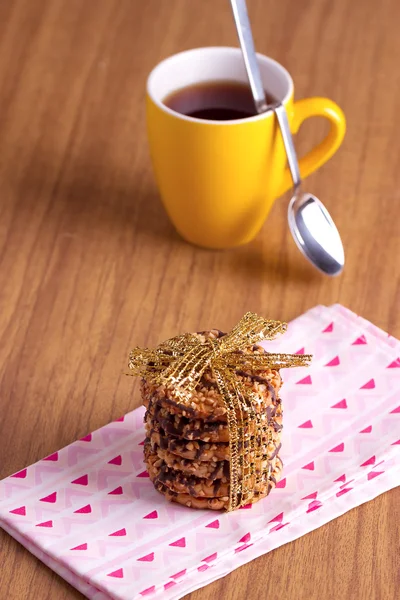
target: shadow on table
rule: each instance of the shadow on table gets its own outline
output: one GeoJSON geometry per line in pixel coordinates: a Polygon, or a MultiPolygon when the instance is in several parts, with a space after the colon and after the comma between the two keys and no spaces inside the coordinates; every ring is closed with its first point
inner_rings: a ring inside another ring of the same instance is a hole
{"type": "Polygon", "coordinates": [[[175,231],[162,206],[150,167],[140,172],[134,169],[130,173],[113,165],[100,165],[81,158],[65,159],[57,174],[54,160],[50,157],[36,156],[18,183],[17,195],[19,200],[19,209],[29,211],[46,203],[44,220],[57,230],[60,235],[93,237],[104,236],[105,241],[111,235],[125,240],[129,243],[152,245],[157,252],[167,247],[177,249],[182,260],[196,253],[196,269],[209,269],[210,255],[214,258],[219,276],[231,275],[246,280],[266,278],[272,283],[280,281],[313,283],[321,277],[302,257],[291,252],[286,242],[277,247],[277,240],[267,247],[264,229],[253,242],[242,247],[226,251],[216,251],[199,248],[186,243],[175,231]]]}
{"type": "Polygon", "coordinates": [[[232,251],[232,257],[229,263],[229,268],[234,272],[240,272],[241,276],[245,277],[250,280],[253,280],[262,278],[273,284],[279,282],[312,284],[322,280],[323,275],[318,273],[295,248],[291,251],[288,247],[288,244],[292,244],[292,240],[284,243],[284,247],[268,246],[263,238],[265,232],[261,231],[255,240],[247,245],[232,251]]]}

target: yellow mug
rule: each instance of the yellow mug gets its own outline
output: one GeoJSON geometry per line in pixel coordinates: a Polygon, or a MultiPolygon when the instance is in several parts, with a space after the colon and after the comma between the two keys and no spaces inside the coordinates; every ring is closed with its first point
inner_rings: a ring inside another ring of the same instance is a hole
{"type": "MultiPolygon", "coordinates": [[[[156,178],[164,206],[174,226],[184,239],[199,246],[218,249],[242,245],[252,240],[260,230],[275,200],[292,186],[283,143],[273,110],[250,118],[228,121],[215,121],[193,118],[176,112],[165,105],[162,101],[174,91],[202,82],[223,81],[248,82],[240,48],[210,47],[185,51],[164,60],[154,68],[147,81],[147,124],[151,155],[156,178]]],[[[292,133],[296,133],[304,120],[313,116],[324,116],[330,121],[330,130],[325,139],[300,160],[300,170],[303,178],[322,166],[339,148],[345,133],[345,118],[343,112],[333,101],[323,98],[309,98],[294,102],[293,81],[286,69],[274,60],[262,55],[258,55],[264,88],[285,104],[292,133]]]]}

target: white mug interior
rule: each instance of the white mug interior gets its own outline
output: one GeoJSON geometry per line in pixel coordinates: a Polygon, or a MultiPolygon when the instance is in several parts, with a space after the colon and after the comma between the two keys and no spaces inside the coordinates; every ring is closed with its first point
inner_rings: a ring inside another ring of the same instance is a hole
{"type": "MultiPolygon", "coordinates": [[[[147,82],[147,93],[154,103],[166,112],[185,120],[198,121],[199,119],[180,114],[169,108],[163,103],[164,99],[172,93],[180,89],[204,82],[225,81],[248,83],[245,66],[240,48],[222,47],[207,47],[185,51],[167,58],[158,64],[149,75],[147,82]]],[[[264,88],[277,99],[283,103],[287,102],[293,92],[293,82],[291,76],[285,68],[274,60],[261,54],[257,54],[264,88]]],[[[268,117],[272,113],[263,113],[263,114],[233,121],[218,121],[218,124],[225,126],[241,120],[256,120],[268,117]]],[[[201,119],[201,123],[207,123],[207,120],[201,119]]],[[[215,124],[215,120],[209,122],[215,124]]]]}

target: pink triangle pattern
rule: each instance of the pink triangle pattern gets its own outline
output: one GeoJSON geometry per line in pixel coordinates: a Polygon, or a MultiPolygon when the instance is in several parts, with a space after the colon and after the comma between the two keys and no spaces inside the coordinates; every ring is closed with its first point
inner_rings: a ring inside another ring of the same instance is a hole
{"type": "Polygon", "coordinates": [[[169,546],[176,547],[182,547],[182,548],[186,547],[186,541],[184,537],[182,538],[181,538],[172,543],[169,544],[169,546]]]}
{"type": "Polygon", "coordinates": [[[312,384],[312,380],[310,375],[309,375],[298,381],[297,380],[297,384],[303,384],[310,385],[312,384]]]}
{"type": "Polygon", "coordinates": [[[149,478],[149,474],[147,470],[142,472],[137,475],[138,478],[149,478]]]}
{"type": "Polygon", "coordinates": [[[322,330],[322,333],[329,333],[333,332],[334,327],[334,323],[332,321],[326,328],[322,330]]]}
{"type": "Polygon", "coordinates": [[[71,551],[80,550],[87,550],[88,548],[87,542],[82,544],[75,547],[71,548],[71,551]]]}
{"type": "Polygon", "coordinates": [[[122,537],[127,535],[126,529],[124,528],[121,529],[110,534],[109,533],[109,537],[122,537]]]}
{"type": "Polygon", "coordinates": [[[40,523],[39,522],[36,526],[38,527],[51,528],[53,527],[53,521],[51,520],[47,521],[44,522],[40,523]]]}
{"type": "Polygon", "coordinates": [[[387,367],[388,368],[400,368],[400,357],[390,363],[387,367]]]}
{"type": "Polygon", "coordinates": [[[347,493],[353,489],[354,488],[344,488],[342,489],[338,492],[336,493],[336,497],[339,497],[347,493]]]}
{"type": "Polygon", "coordinates": [[[55,503],[57,499],[57,492],[54,492],[40,499],[41,502],[55,503]]]}
{"type": "Polygon", "coordinates": [[[71,483],[79,485],[86,486],[88,485],[88,475],[86,474],[72,481],[71,483]]]}
{"type": "Polygon", "coordinates": [[[44,461],[48,461],[57,462],[58,460],[58,452],[56,452],[48,456],[43,459],[44,461]]]}
{"type": "Polygon", "coordinates": [[[336,356],[327,363],[326,364],[325,366],[328,367],[338,366],[340,365],[340,361],[339,356],[336,356]]]}
{"type": "Polygon", "coordinates": [[[366,345],[367,343],[367,341],[365,336],[364,334],[360,336],[351,344],[354,345],[366,345]]]}
{"type": "Polygon", "coordinates": [[[367,477],[368,481],[373,479],[384,473],[384,471],[374,472],[376,471],[372,471],[368,473],[367,477]]]}
{"type": "Polygon", "coordinates": [[[186,569],[184,569],[173,575],[171,575],[170,578],[173,579],[178,579],[182,577],[186,574],[186,569]]]}
{"type": "Polygon", "coordinates": [[[145,562],[150,562],[154,561],[154,552],[149,553],[149,554],[137,559],[138,561],[145,562]]]}
{"type": "Polygon", "coordinates": [[[346,399],[342,399],[342,400],[331,406],[331,408],[340,409],[346,409],[348,408],[347,404],[346,399]]]}
{"type": "Polygon", "coordinates": [[[109,492],[108,491],[108,495],[121,495],[123,494],[123,490],[122,486],[118,486],[118,487],[109,492]]]}
{"type": "Polygon", "coordinates": [[[372,431],[372,425],[369,425],[369,426],[360,431],[360,433],[371,433],[372,431]]]}
{"type": "Polygon", "coordinates": [[[313,426],[311,420],[309,420],[303,423],[303,424],[298,426],[299,428],[306,429],[313,428],[313,426]]]}
{"type": "Polygon", "coordinates": [[[10,476],[13,478],[25,479],[27,475],[27,469],[24,469],[10,476]]]}
{"type": "Polygon", "coordinates": [[[314,492],[300,499],[304,500],[309,499],[316,500],[318,493],[319,492],[314,492]]]}
{"type": "Polygon", "coordinates": [[[220,520],[216,520],[206,525],[207,528],[218,529],[219,529],[220,526],[219,521],[220,520]]]}
{"type": "Polygon", "coordinates": [[[313,501],[309,503],[306,513],[309,513],[314,511],[322,507],[323,505],[320,501],[316,500],[313,500],[313,501]]]}
{"type": "Polygon", "coordinates": [[[277,525],[270,530],[270,532],[274,531],[278,531],[283,528],[290,524],[289,522],[285,523],[282,523],[277,525]]]}
{"type": "Polygon", "coordinates": [[[375,455],[373,456],[361,464],[360,466],[363,467],[371,465],[374,465],[376,461],[376,459],[375,455]]]}
{"type": "Polygon", "coordinates": [[[301,468],[303,469],[310,470],[314,471],[315,467],[313,460],[312,462],[311,462],[306,465],[301,468]]]}
{"type": "Polygon", "coordinates": [[[370,379],[369,381],[359,388],[361,389],[368,390],[373,389],[376,387],[374,379],[370,379]]]}
{"type": "Polygon", "coordinates": [[[145,519],[156,519],[158,518],[158,514],[156,510],[155,510],[143,517],[145,519]]]}
{"type": "Polygon", "coordinates": [[[346,477],[344,473],[343,475],[339,476],[338,478],[333,481],[335,482],[340,482],[344,483],[346,481],[346,477]]]}
{"type": "Polygon", "coordinates": [[[112,572],[107,575],[109,577],[118,578],[122,578],[124,577],[124,573],[122,568],[121,568],[117,570],[112,572]]]}
{"type": "Polygon", "coordinates": [[[202,559],[203,562],[208,562],[206,563],[212,562],[217,559],[219,553],[215,552],[214,553],[207,557],[202,559]]]}
{"type": "MultiPolygon", "coordinates": [[[[243,551],[252,546],[254,545],[252,544],[245,544],[235,549],[235,553],[238,553],[243,551]]],[[[269,531],[271,531],[276,528],[274,528],[269,531]]],[[[282,526],[278,526],[276,527],[280,527],[282,526]]]]}
{"type": "Polygon", "coordinates": [[[165,584],[164,585],[164,589],[166,590],[176,585],[176,582],[174,581],[170,581],[165,584]]]}
{"type": "Polygon", "coordinates": [[[273,518],[269,521],[267,522],[269,523],[276,522],[281,523],[283,520],[284,513],[282,512],[273,518]]]}
{"type": "Polygon", "coordinates": [[[145,596],[154,593],[155,589],[155,586],[153,585],[140,592],[140,595],[143,596],[145,596]]]}
{"type": "Polygon", "coordinates": [[[79,514],[88,514],[92,512],[92,509],[90,504],[84,506],[79,509],[75,510],[74,513],[79,514]]]}
{"type": "Polygon", "coordinates": [[[330,450],[329,452],[337,453],[345,451],[344,450],[344,443],[341,443],[330,450]]]}
{"type": "Polygon", "coordinates": [[[23,516],[26,516],[26,507],[24,506],[20,506],[22,507],[16,508],[15,509],[8,511],[12,514],[23,516]]]}

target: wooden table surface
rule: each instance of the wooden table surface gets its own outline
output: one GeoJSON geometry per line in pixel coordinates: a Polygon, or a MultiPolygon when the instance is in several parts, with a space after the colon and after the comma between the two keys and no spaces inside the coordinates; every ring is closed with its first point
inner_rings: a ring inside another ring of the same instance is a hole
{"type": "MultiPolygon", "coordinates": [[[[332,280],[319,275],[302,259],[290,237],[286,223],[287,198],[277,201],[264,229],[254,242],[237,250],[213,253],[184,244],[170,225],[158,199],[149,159],[144,120],[144,89],[147,74],[161,58],[190,47],[238,44],[227,0],[1,0],[0,11],[0,479],[128,412],[140,403],[135,382],[121,375],[131,345],[152,345],[179,332],[216,327],[229,329],[247,309],[287,321],[316,304],[339,302],[400,337],[399,234],[400,200],[399,176],[400,38],[398,34],[399,0],[280,0],[248,0],[258,50],[281,61],[294,76],[297,98],[323,94],[340,103],[348,118],[348,133],[339,154],[307,181],[307,188],[325,200],[342,233],[348,259],[343,276],[332,280]]],[[[227,577],[188,596],[192,600],[223,598],[255,600],[395,599],[398,576],[400,497],[395,489],[302,538],[248,564],[227,577]]],[[[82,596],[9,537],[0,532],[0,597],[10,599],[78,599],[82,596]]],[[[305,124],[296,141],[300,154],[325,133],[325,124],[316,120],[305,124]]]]}

